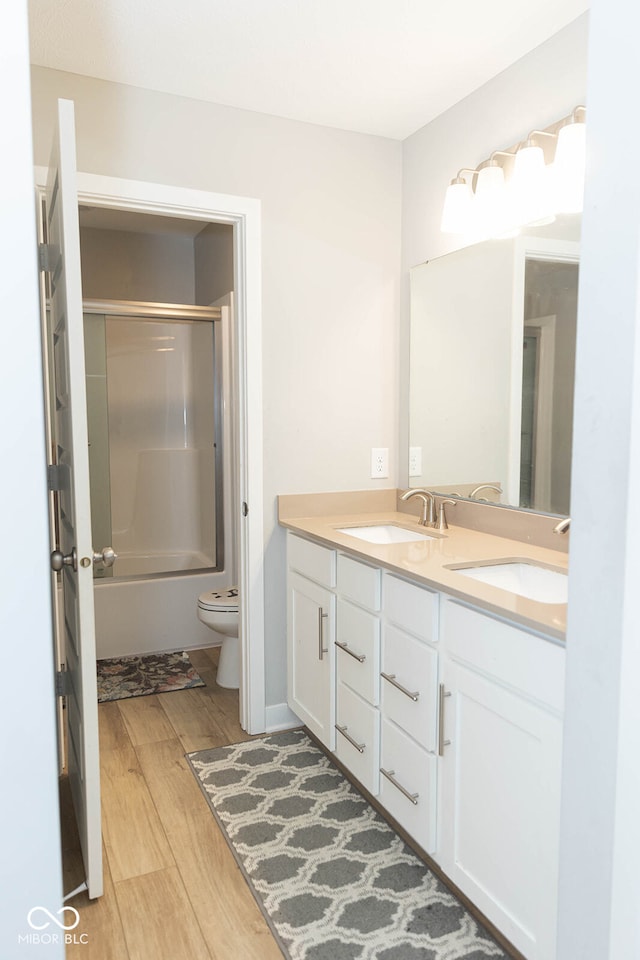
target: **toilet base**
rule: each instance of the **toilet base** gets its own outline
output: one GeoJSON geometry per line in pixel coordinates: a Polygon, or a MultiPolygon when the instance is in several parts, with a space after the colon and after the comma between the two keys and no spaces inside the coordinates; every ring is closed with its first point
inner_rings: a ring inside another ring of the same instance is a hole
{"type": "Polygon", "coordinates": [[[232,689],[239,689],[240,685],[240,665],[241,661],[240,652],[240,637],[225,636],[220,651],[216,680],[217,684],[223,688],[232,689]]]}

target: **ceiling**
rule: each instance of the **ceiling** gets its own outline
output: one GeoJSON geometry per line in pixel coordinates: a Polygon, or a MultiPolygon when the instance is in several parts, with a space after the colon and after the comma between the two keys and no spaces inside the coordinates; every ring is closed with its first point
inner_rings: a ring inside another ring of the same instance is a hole
{"type": "Polygon", "coordinates": [[[177,5],[174,0],[29,0],[32,62],[42,66],[288,118],[402,140],[547,39],[588,9],[589,0],[318,0],[185,0],[177,5]]]}

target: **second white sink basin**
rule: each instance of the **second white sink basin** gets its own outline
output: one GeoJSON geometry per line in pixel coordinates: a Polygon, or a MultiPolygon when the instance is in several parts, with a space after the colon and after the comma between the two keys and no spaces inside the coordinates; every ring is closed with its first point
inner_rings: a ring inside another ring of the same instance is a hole
{"type": "Polygon", "coordinates": [[[568,578],[566,572],[551,569],[524,561],[515,560],[464,567],[449,567],[462,575],[542,603],[565,604],[568,598],[568,578]]]}
{"type": "Polygon", "coordinates": [[[403,543],[436,539],[435,537],[416,531],[409,530],[392,524],[371,525],[337,528],[338,532],[369,542],[379,544],[386,544],[403,543]]]}

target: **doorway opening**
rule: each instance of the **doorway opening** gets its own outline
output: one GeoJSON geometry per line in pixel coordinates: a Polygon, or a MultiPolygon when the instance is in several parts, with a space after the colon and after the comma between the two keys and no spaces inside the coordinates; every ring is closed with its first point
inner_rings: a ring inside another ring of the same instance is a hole
{"type": "Polygon", "coordinates": [[[237,339],[233,311],[233,229],[230,225],[79,205],[92,531],[94,546],[111,545],[116,557],[114,564],[94,564],[96,647],[98,660],[194,649],[224,642],[198,617],[198,599],[204,592],[237,590],[237,401],[233,370],[237,339]]]}
{"type": "MultiPolygon", "coordinates": [[[[229,353],[231,389],[235,390],[237,419],[232,455],[224,462],[236,464],[237,472],[229,500],[236,531],[235,543],[242,661],[240,692],[240,724],[248,733],[255,734],[266,730],[264,675],[263,505],[262,493],[262,356],[260,296],[260,203],[256,200],[170,186],[78,173],[77,184],[83,231],[98,230],[98,218],[112,218],[108,229],[121,230],[124,219],[146,215],[155,227],[184,238],[185,230],[191,230],[191,244],[197,232],[203,247],[220,252],[225,237],[226,261],[223,256],[220,271],[233,278],[231,297],[213,284],[216,272],[202,268],[199,301],[233,311],[235,338],[229,353]],[[201,291],[208,284],[206,295],[201,291]]],[[[86,287],[84,291],[95,299],[118,299],[184,303],[195,298],[132,292],[132,286],[141,280],[142,271],[132,269],[135,261],[126,257],[114,271],[119,281],[129,285],[125,292],[111,286],[109,290],[86,287]]],[[[191,609],[200,593],[184,590],[184,603],[191,609]]],[[[90,254],[83,250],[83,284],[89,275],[90,254]]],[[[37,186],[45,188],[47,169],[36,168],[37,186]]],[[[225,534],[225,567],[230,568],[229,545],[235,542],[225,534]]],[[[179,574],[158,582],[163,588],[169,578],[183,583],[190,578],[179,574]]],[[[105,579],[96,582],[96,609],[105,579]]],[[[169,257],[164,279],[175,264],[169,257]]],[[[196,260],[205,261],[202,249],[196,253],[196,260]]],[[[149,597],[148,607],[158,609],[149,597]]],[[[206,630],[194,615],[196,626],[206,630]]],[[[195,268],[190,282],[195,284],[195,268]]],[[[141,581],[152,585],[152,578],[141,581]]]]}

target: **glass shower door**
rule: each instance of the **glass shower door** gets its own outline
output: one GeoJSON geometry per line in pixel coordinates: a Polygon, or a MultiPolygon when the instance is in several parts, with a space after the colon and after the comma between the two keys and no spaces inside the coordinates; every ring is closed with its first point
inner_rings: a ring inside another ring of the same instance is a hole
{"type": "Polygon", "coordinates": [[[222,529],[220,463],[222,449],[219,425],[219,379],[216,368],[216,324],[210,319],[181,319],[109,313],[86,313],[87,353],[87,382],[93,531],[100,542],[111,542],[119,556],[113,569],[96,569],[97,576],[140,577],[222,567],[222,529]]]}

